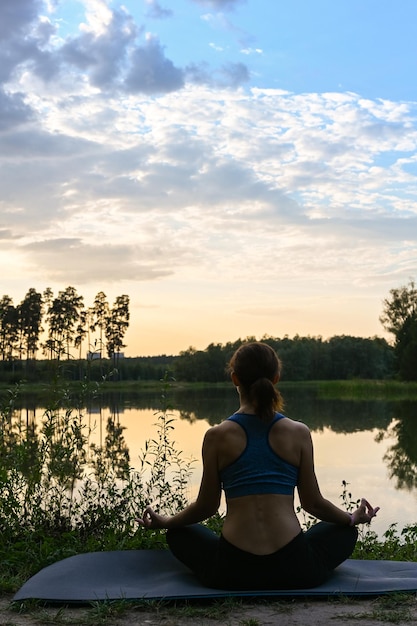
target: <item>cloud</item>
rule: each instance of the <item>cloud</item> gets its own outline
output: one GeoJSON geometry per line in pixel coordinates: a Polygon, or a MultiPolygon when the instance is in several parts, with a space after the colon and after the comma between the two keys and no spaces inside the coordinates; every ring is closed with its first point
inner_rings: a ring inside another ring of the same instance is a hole
{"type": "Polygon", "coordinates": [[[220,46],[212,42],[210,42],[208,46],[217,52],[224,52],[224,47],[222,46],[220,46]]]}
{"type": "Polygon", "coordinates": [[[12,94],[6,94],[0,87],[0,132],[7,130],[9,131],[13,128],[25,123],[33,118],[34,113],[30,107],[25,103],[23,94],[18,93],[12,94]]]}
{"type": "Polygon", "coordinates": [[[248,56],[251,55],[256,54],[261,55],[263,54],[263,50],[260,48],[254,48],[248,47],[250,48],[243,48],[241,51],[241,53],[248,56]]]}
{"type": "Polygon", "coordinates": [[[42,273],[46,281],[61,282],[67,281],[78,284],[83,284],[98,281],[104,281],[110,283],[133,280],[137,281],[161,279],[173,273],[172,268],[163,267],[155,260],[160,260],[160,254],[161,250],[147,246],[146,250],[122,244],[88,245],[77,239],[62,238],[34,242],[23,247],[24,251],[31,263],[35,263],[42,273]]]}
{"type": "Polygon", "coordinates": [[[135,41],[138,33],[137,28],[132,18],[123,11],[112,11],[108,22],[98,34],[91,30],[84,32],[80,36],[68,39],[60,50],[60,56],[64,62],[88,73],[92,84],[105,89],[116,82],[119,78],[123,65],[126,60],[129,48],[135,41]]]}
{"type": "Polygon", "coordinates": [[[246,82],[248,82],[250,77],[248,69],[246,65],[242,63],[229,63],[222,66],[218,72],[218,74],[220,77],[218,81],[215,82],[219,85],[235,88],[241,85],[246,82]]]}
{"type": "Polygon", "coordinates": [[[205,64],[195,64],[189,65],[186,69],[186,77],[189,82],[198,85],[207,85],[213,88],[228,88],[235,89],[243,85],[249,81],[250,77],[249,71],[246,65],[242,63],[227,63],[214,71],[205,64]]]}
{"type": "Polygon", "coordinates": [[[206,86],[184,89],[181,100],[169,92],[155,103],[145,99],[122,103],[109,116],[107,103],[94,97],[64,102],[58,117],[53,109],[44,119],[45,129],[27,128],[1,136],[0,180],[3,199],[8,202],[10,228],[19,227],[25,219],[40,228],[52,219],[57,226],[64,221],[67,228],[80,229],[79,218],[92,223],[100,216],[102,230],[110,214],[117,231],[127,213],[135,214],[139,224],[146,213],[148,221],[177,213],[176,219],[183,229],[190,218],[188,207],[195,207],[195,213],[201,220],[201,212],[209,211],[214,224],[205,226],[208,232],[223,228],[224,221],[238,228],[249,220],[264,228],[264,219],[283,220],[310,229],[316,224],[336,226],[335,216],[344,218],[346,224],[361,212],[381,219],[393,210],[403,217],[414,205],[406,199],[415,193],[415,184],[406,171],[410,160],[396,158],[395,151],[417,145],[416,131],[409,128],[410,111],[404,113],[404,122],[389,123],[382,118],[377,122],[374,114],[360,106],[354,95],[339,103],[331,96],[255,93],[251,96],[225,90],[220,94],[206,86]],[[375,167],[382,149],[389,161],[382,167],[375,167]]]}
{"type": "MultiPolygon", "coordinates": [[[[54,90],[68,91],[69,85],[78,86],[79,92],[97,88],[106,93],[116,95],[122,92],[158,95],[183,89],[187,80],[219,87],[237,88],[248,80],[249,72],[244,64],[234,63],[217,68],[211,68],[202,61],[184,69],[166,56],[165,48],[156,35],[144,34],[144,26],[138,26],[124,7],[112,9],[102,1],[86,4],[86,21],[79,24],[79,32],[75,35],[59,36],[59,26],[48,18],[39,14],[42,3],[28,0],[20,0],[16,3],[6,0],[0,6],[0,23],[9,24],[0,54],[0,83],[11,83],[16,94],[22,89],[28,89],[31,82],[34,88],[37,78],[47,86],[45,88],[38,81],[37,88],[39,95],[53,83],[54,90]]],[[[148,2],[153,17],[168,17],[171,13],[164,9],[156,2],[148,2]]],[[[224,3],[214,3],[219,7],[224,3]]],[[[232,6],[232,2],[223,6],[232,6]]]]}
{"type": "Polygon", "coordinates": [[[149,8],[147,12],[148,16],[154,19],[165,19],[170,17],[173,15],[173,11],[165,8],[161,6],[157,0],[145,0],[147,5],[149,5],[149,8]]]}
{"type": "MultiPolygon", "coordinates": [[[[36,165],[37,159],[44,159],[43,164],[45,166],[50,158],[51,171],[54,171],[54,160],[60,159],[62,164],[64,159],[70,160],[74,157],[79,158],[81,153],[87,158],[93,156],[93,151],[100,151],[100,145],[79,137],[73,136],[63,133],[51,133],[34,125],[23,129],[15,129],[13,133],[5,133],[0,136],[0,147],[3,153],[7,155],[7,160],[11,163],[17,159],[17,162],[36,165]]],[[[63,168],[68,175],[68,167],[63,168]]]]}
{"type": "MultiPolygon", "coordinates": [[[[166,48],[156,35],[148,35],[125,10],[111,10],[106,3],[95,3],[76,35],[59,35],[57,24],[39,17],[40,5],[35,2],[0,2],[0,15],[10,27],[0,69],[4,82],[0,95],[0,166],[2,250],[7,257],[7,240],[13,238],[12,251],[30,276],[41,275],[51,280],[94,284],[98,279],[158,282],[170,276],[202,277],[214,285],[224,266],[237,284],[248,278],[259,285],[302,280],[359,281],[363,266],[374,279],[401,270],[413,276],[416,256],[415,239],[417,195],[416,163],[417,139],[417,110],[414,103],[365,99],[354,93],[293,93],[270,89],[244,89],[251,77],[250,68],[243,63],[230,63],[214,68],[202,61],[180,66],[167,56],[166,48]]],[[[216,2],[211,7],[231,8],[238,3],[216,2]]]]}
{"type": "Polygon", "coordinates": [[[53,218],[59,220],[66,207],[66,191],[78,181],[86,176],[92,159],[102,151],[102,147],[80,137],[72,137],[63,133],[50,133],[35,126],[35,119],[32,124],[14,131],[0,134],[0,175],[0,186],[2,190],[2,200],[6,208],[3,213],[3,220],[7,220],[11,228],[20,232],[25,229],[36,231],[45,227],[53,218]],[[38,198],[41,203],[38,207],[38,198]]]}
{"type": "Polygon", "coordinates": [[[218,11],[227,10],[232,10],[238,5],[244,2],[246,0],[192,0],[194,3],[211,8],[218,11]]]}
{"type": "Polygon", "coordinates": [[[155,38],[149,37],[144,46],[137,46],[131,55],[131,66],[124,83],[125,88],[132,93],[137,93],[137,92],[150,94],[165,93],[181,89],[184,85],[184,74],[182,70],[174,65],[172,61],[165,57],[163,48],[155,38]]]}
{"type": "Polygon", "coordinates": [[[27,29],[36,19],[43,4],[41,0],[3,0],[0,4],[0,37],[2,41],[8,40],[15,37],[21,33],[25,33],[27,29]]]}
{"type": "MultiPolygon", "coordinates": [[[[241,49],[240,52],[247,55],[252,54],[255,50],[253,46],[255,41],[254,37],[246,31],[239,27],[230,20],[224,12],[216,12],[214,13],[207,13],[201,16],[201,20],[210,25],[215,30],[230,33],[232,33],[237,40],[241,49]]],[[[259,54],[263,53],[261,49],[257,48],[256,52],[259,54]]]]}
{"type": "Polygon", "coordinates": [[[16,238],[13,234],[11,230],[8,229],[0,228],[0,242],[10,242],[8,241],[13,240],[16,238]]]}
{"type": "Polygon", "coordinates": [[[38,17],[42,2],[34,0],[3,0],[0,4],[0,37],[2,44],[0,51],[0,83],[6,83],[13,76],[20,64],[33,60],[39,59],[42,54],[41,46],[50,35],[45,34],[48,27],[38,17]]]}

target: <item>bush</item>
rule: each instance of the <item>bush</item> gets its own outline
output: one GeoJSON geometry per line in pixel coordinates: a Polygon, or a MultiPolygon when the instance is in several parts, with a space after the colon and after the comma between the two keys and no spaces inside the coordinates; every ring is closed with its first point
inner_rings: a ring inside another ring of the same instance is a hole
{"type": "MultiPolygon", "coordinates": [[[[173,419],[165,405],[156,415],[156,437],[145,444],[139,472],[130,468],[128,451],[124,443],[123,428],[116,424],[112,424],[103,446],[89,444],[90,428],[84,422],[81,408],[72,408],[85,406],[85,396],[98,388],[81,385],[77,392],[77,405],[65,385],[60,383],[51,385],[49,406],[44,413],[40,425],[32,421],[22,419],[20,410],[15,408],[19,392],[18,386],[9,392],[0,412],[0,531],[2,538],[0,552],[3,572],[0,587],[3,591],[12,591],[38,570],[55,561],[81,552],[101,550],[153,548],[166,548],[164,533],[157,531],[144,532],[135,519],[151,501],[157,500],[165,510],[174,512],[186,505],[186,492],[192,464],[185,461],[170,440],[170,434],[173,428],[173,419]]],[[[164,381],[163,401],[164,405],[168,382],[164,381]]]]}

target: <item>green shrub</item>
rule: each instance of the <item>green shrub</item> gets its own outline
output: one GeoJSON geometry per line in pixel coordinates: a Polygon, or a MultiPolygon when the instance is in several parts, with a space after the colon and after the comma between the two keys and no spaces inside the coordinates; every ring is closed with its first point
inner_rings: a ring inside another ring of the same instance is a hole
{"type": "MultiPolygon", "coordinates": [[[[77,404],[64,384],[54,383],[50,389],[50,402],[42,417],[41,424],[22,418],[21,411],[15,408],[19,387],[10,391],[0,411],[0,531],[2,538],[0,553],[3,573],[0,579],[0,590],[12,591],[31,575],[52,562],[81,552],[102,550],[156,548],[166,548],[164,533],[157,531],[144,531],[135,521],[147,504],[157,500],[163,509],[173,512],[185,506],[191,463],[184,460],[169,437],[175,425],[166,405],[156,414],[155,437],[146,443],[142,453],[140,470],[136,471],[130,467],[128,451],[123,439],[123,428],[116,424],[111,424],[104,445],[89,444],[91,429],[85,422],[81,407],[86,405],[86,396],[92,391],[88,385],[81,385],[77,392],[77,404]]],[[[169,383],[164,379],[162,398],[164,404],[169,383]]]]}

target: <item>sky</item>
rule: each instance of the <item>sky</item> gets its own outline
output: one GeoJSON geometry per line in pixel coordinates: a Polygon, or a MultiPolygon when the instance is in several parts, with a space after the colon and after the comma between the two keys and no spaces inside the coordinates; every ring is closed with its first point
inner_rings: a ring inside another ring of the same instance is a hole
{"type": "Polygon", "coordinates": [[[413,0],[338,0],[294,0],[287,2],[264,0],[4,0],[0,1],[0,296],[9,295],[17,305],[30,288],[58,292],[73,285],[89,307],[101,290],[112,304],[118,295],[130,296],[130,325],[125,338],[127,357],[169,354],[245,338],[347,335],[388,338],[379,320],[385,297],[417,276],[417,3],[413,0]]]}

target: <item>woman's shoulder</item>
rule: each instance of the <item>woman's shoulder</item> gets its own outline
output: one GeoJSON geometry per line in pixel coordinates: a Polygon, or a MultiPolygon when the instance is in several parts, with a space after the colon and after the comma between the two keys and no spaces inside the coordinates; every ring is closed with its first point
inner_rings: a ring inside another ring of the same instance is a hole
{"type": "Polygon", "coordinates": [[[209,434],[210,437],[215,437],[222,436],[228,432],[232,432],[236,429],[240,430],[239,429],[239,425],[233,420],[228,418],[215,425],[206,431],[206,434],[209,434]]]}
{"type": "Polygon", "coordinates": [[[282,418],[275,422],[275,426],[281,427],[281,428],[302,434],[310,435],[310,430],[307,425],[303,422],[290,418],[281,414],[277,414],[282,418]]]}
{"type": "Polygon", "coordinates": [[[204,438],[205,445],[213,445],[223,447],[230,445],[235,441],[245,437],[244,430],[234,420],[225,419],[225,420],[216,425],[213,426],[206,431],[204,438]]]}
{"type": "Polygon", "coordinates": [[[213,426],[206,431],[203,442],[203,453],[206,454],[214,453],[219,458],[229,457],[231,452],[237,447],[244,445],[244,441],[241,440],[245,438],[244,432],[235,422],[226,420],[216,425],[213,426]]]}
{"type": "Polygon", "coordinates": [[[217,424],[212,426],[205,432],[204,439],[208,441],[214,441],[224,436],[227,432],[231,432],[235,429],[237,425],[232,421],[227,419],[217,424]]]}

